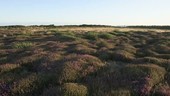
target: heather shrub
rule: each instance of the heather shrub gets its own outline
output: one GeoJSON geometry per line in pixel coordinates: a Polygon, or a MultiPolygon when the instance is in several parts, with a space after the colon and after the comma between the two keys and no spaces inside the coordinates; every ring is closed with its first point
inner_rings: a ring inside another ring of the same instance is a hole
{"type": "Polygon", "coordinates": [[[130,44],[123,44],[125,43],[121,44],[115,47],[114,49],[115,51],[119,50],[123,50],[128,52],[132,54],[136,54],[137,49],[130,44]]]}
{"type": "Polygon", "coordinates": [[[121,71],[122,75],[126,80],[130,80],[130,81],[132,84],[132,90],[135,90],[133,91],[138,93],[136,94],[149,95],[151,90],[154,85],[158,83],[164,79],[164,75],[166,74],[166,70],[163,68],[156,65],[150,64],[152,65],[148,64],[150,65],[129,65],[122,69],[121,71]]]}
{"type": "Polygon", "coordinates": [[[112,55],[113,60],[126,62],[130,62],[135,59],[134,55],[126,51],[122,50],[117,50],[113,52],[112,55]]]}
{"type": "Polygon", "coordinates": [[[141,48],[142,49],[137,50],[136,55],[139,57],[153,57],[157,55],[158,55],[158,53],[151,50],[149,48],[145,49],[141,48]]]}
{"type": "Polygon", "coordinates": [[[66,83],[64,84],[62,90],[63,88],[63,96],[87,96],[88,94],[88,90],[86,86],[76,83],[66,83]]]}
{"type": "Polygon", "coordinates": [[[93,73],[99,69],[103,66],[105,65],[96,57],[89,55],[80,55],[72,54],[74,55],[69,55],[66,57],[65,57],[63,65],[61,68],[62,68],[59,78],[59,82],[63,82],[72,81],[78,80],[86,76],[91,73],[93,73]]]}
{"type": "Polygon", "coordinates": [[[2,73],[7,72],[19,67],[21,65],[17,64],[4,64],[0,65],[0,73],[2,73]]]}
{"type": "Polygon", "coordinates": [[[60,61],[61,57],[62,58],[60,54],[55,52],[53,53],[49,53],[47,54],[42,58],[39,66],[37,66],[37,71],[45,73],[43,72],[47,73],[45,72],[50,72],[55,73],[57,71],[58,72],[60,68],[61,70],[61,66],[60,62],[57,61],[60,61]]]}
{"type": "Polygon", "coordinates": [[[28,96],[28,94],[33,95],[33,91],[36,89],[38,89],[38,85],[37,87],[36,82],[38,82],[37,79],[38,81],[38,77],[34,74],[35,75],[31,75],[18,81],[19,82],[14,82],[14,86],[12,90],[12,94],[14,95],[25,96],[23,95],[28,96]]]}
{"type": "Polygon", "coordinates": [[[50,80],[51,83],[51,78],[47,77],[49,76],[38,74],[33,74],[35,73],[31,74],[30,74],[26,76],[25,77],[20,79],[21,80],[15,80],[17,81],[13,82],[13,86],[11,90],[12,93],[11,94],[15,96],[17,95],[18,96],[28,96],[32,95],[33,96],[41,94],[42,93],[41,91],[45,88],[43,87],[47,87],[50,80]]]}
{"type": "Polygon", "coordinates": [[[155,96],[170,96],[170,89],[169,85],[163,85],[161,86],[155,86],[157,87],[153,90],[152,95],[155,96]]]}
{"type": "Polygon", "coordinates": [[[149,63],[153,64],[158,65],[165,68],[167,70],[169,70],[170,68],[169,63],[170,61],[166,59],[157,58],[153,57],[146,57],[142,58],[138,58],[133,61],[133,63],[138,64],[145,64],[143,63],[148,64],[148,63],[151,64],[149,63]]]}

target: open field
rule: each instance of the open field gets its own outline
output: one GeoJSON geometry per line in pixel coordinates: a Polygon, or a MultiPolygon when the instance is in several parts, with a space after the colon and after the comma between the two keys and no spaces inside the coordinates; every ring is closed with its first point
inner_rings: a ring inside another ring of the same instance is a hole
{"type": "Polygon", "coordinates": [[[101,27],[54,27],[50,28],[44,27],[25,27],[3,28],[0,28],[0,96],[170,96],[170,30],[162,29],[123,28],[101,27]]]}

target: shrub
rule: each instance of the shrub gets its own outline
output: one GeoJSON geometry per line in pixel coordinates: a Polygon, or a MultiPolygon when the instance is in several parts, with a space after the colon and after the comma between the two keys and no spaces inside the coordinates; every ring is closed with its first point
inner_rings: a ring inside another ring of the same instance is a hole
{"type": "Polygon", "coordinates": [[[96,57],[89,55],[80,55],[72,54],[74,55],[69,55],[66,57],[65,57],[63,65],[61,68],[62,69],[59,77],[59,83],[71,81],[79,80],[91,73],[93,73],[99,69],[103,66],[105,65],[96,57]]]}
{"type": "Polygon", "coordinates": [[[113,52],[112,55],[113,60],[126,62],[130,62],[134,60],[135,59],[134,55],[126,51],[122,50],[117,50],[113,52]]]}
{"type": "Polygon", "coordinates": [[[28,74],[30,75],[23,77],[25,78],[21,78],[21,79],[16,81],[13,83],[13,87],[11,93],[12,91],[12,95],[17,96],[15,95],[20,96],[28,96],[33,95],[31,96],[36,96],[42,93],[42,89],[43,91],[44,87],[47,87],[50,80],[51,83],[51,78],[50,78],[45,75],[38,74],[32,73],[34,74],[28,74]]]}
{"type": "Polygon", "coordinates": [[[14,83],[14,86],[12,90],[12,94],[14,95],[25,96],[23,95],[27,96],[32,94],[33,96],[33,91],[38,88],[37,84],[36,83],[38,79],[36,75],[34,74],[35,75],[31,75],[26,78],[24,78],[20,80],[19,81],[14,83]]]}
{"type": "Polygon", "coordinates": [[[166,70],[163,68],[156,65],[152,65],[148,64],[150,65],[127,65],[125,68],[121,69],[121,73],[124,79],[125,78],[126,80],[130,80],[131,84],[132,82],[133,87],[132,87],[135,92],[137,92],[137,94],[147,95],[150,94],[151,89],[154,85],[158,83],[164,79],[164,75],[166,74],[166,70]]]}
{"type": "Polygon", "coordinates": [[[55,52],[51,53],[51,52],[47,54],[45,55],[47,56],[43,56],[43,58],[41,60],[40,64],[37,69],[38,72],[44,72],[42,73],[46,72],[44,73],[49,72],[52,73],[50,74],[57,72],[55,71],[59,71],[60,68],[61,70],[61,64],[60,64],[57,62],[61,59],[61,55],[55,52]]]}
{"type": "Polygon", "coordinates": [[[132,54],[136,54],[137,49],[130,44],[121,44],[117,46],[113,49],[116,51],[119,50],[123,50],[132,54]]]}
{"type": "Polygon", "coordinates": [[[19,67],[19,64],[3,64],[1,65],[0,66],[0,73],[2,73],[7,72],[19,67]]]}
{"type": "Polygon", "coordinates": [[[146,57],[142,58],[138,58],[133,61],[133,63],[138,64],[143,64],[146,63],[144,64],[149,63],[153,64],[158,65],[165,68],[166,70],[170,70],[170,65],[169,67],[170,60],[158,58],[152,57],[146,57]]]}
{"type": "Polygon", "coordinates": [[[170,48],[169,47],[165,45],[162,45],[158,44],[160,45],[157,44],[153,46],[152,45],[151,49],[156,52],[162,54],[170,54],[170,48]]]}
{"type": "Polygon", "coordinates": [[[87,96],[88,95],[88,91],[86,87],[86,86],[80,84],[74,83],[65,83],[63,86],[63,96],[87,96]]]}
{"type": "Polygon", "coordinates": [[[153,91],[152,96],[169,96],[170,94],[170,87],[167,85],[163,85],[161,86],[157,86],[153,91]]]}

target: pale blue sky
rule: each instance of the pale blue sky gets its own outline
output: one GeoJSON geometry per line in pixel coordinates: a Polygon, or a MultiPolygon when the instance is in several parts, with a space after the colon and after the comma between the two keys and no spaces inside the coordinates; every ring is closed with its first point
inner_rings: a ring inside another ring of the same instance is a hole
{"type": "Polygon", "coordinates": [[[170,25],[170,0],[1,0],[0,3],[0,25],[19,24],[60,24],[97,24],[118,25],[170,25]]]}

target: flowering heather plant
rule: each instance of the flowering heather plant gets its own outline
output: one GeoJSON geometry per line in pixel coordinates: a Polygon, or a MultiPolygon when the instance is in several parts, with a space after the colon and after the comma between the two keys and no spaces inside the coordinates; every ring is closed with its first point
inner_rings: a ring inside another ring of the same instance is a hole
{"type": "Polygon", "coordinates": [[[154,90],[153,95],[156,96],[170,96],[170,87],[167,85],[161,85],[163,86],[159,86],[154,90]]]}
{"type": "Polygon", "coordinates": [[[10,96],[11,92],[10,94],[11,90],[11,86],[10,85],[5,83],[6,82],[0,82],[0,96],[10,96]]]}
{"type": "Polygon", "coordinates": [[[74,55],[69,55],[66,57],[65,57],[62,69],[60,76],[60,82],[63,81],[73,81],[81,78],[87,76],[87,75],[96,71],[103,66],[105,65],[96,57],[89,55],[82,55],[72,54],[74,55]]]}

